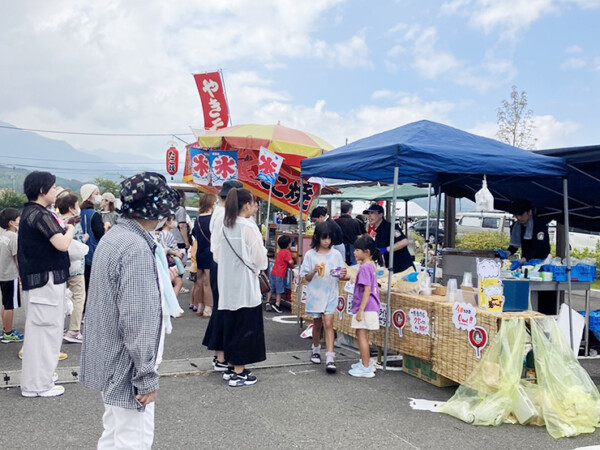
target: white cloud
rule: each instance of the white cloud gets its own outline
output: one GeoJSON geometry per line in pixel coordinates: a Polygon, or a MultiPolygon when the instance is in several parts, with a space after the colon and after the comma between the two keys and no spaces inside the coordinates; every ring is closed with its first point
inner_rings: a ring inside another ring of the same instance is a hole
{"type": "Polygon", "coordinates": [[[476,65],[458,59],[450,52],[440,49],[438,34],[436,27],[423,27],[417,24],[412,25],[398,24],[392,29],[387,34],[399,35],[387,53],[386,67],[394,72],[399,69],[414,68],[422,76],[428,79],[436,79],[445,76],[455,84],[472,87],[483,93],[494,87],[508,84],[516,75],[516,69],[511,61],[496,55],[491,51],[486,52],[481,63],[476,65]]]}
{"type": "Polygon", "coordinates": [[[449,52],[441,50],[437,47],[438,35],[435,27],[423,27],[419,25],[408,26],[404,24],[399,24],[387,32],[393,34],[402,33],[395,44],[387,51],[387,57],[393,59],[390,64],[398,65],[395,59],[411,58],[413,60],[401,65],[404,66],[409,65],[420,73],[424,77],[430,79],[435,79],[460,65],[460,62],[449,52]]]}
{"type": "Polygon", "coordinates": [[[570,54],[577,54],[582,53],[582,49],[581,47],[577,45],[574,45],[567,48],[566,47],[565,53],[570,54]]]}
{"type": "Polygon", "coordinates": [[[314,56],[330,64],[334,62],[343,67],[371,67],[372,65],[368,58],[368,48],[364,35],[355,35],[347,41],[330,45],[322,41],[318,42],[314,47],[314,56]]]}
{"type": "Polygon", "coordinates": [[[599,8],[600,6],[600,0],[562,0],[563,2],[568,4],[571,3],[575,4],[580,7],[584,9],[590,9],[599,8]]]}
{"type": "Polygon", "coordinates": [[[565,70],[574,69],[578,69],[586,67],[587,63],[586,59],[584,58],[568,58],[561,66],[561,68],[565,70]]]}
{"type": "MultiPolygon", "coordinates": [[[[558,148],[569,146],[573,140],[575,133],[581,129],[580,125],[569,120],[561,121],[551,115],[533,116],[533,121],[534,127],[533,134],[536,139],[536,149],[558,148]]],[[[497,139],[498,124],[491,122],[482,122],[467,131],[471,133],[495,139],[497,139]]]]}
{"type": "MultiPolygon", "coordinates": [[[[449,116],[455,106],[450,102],[440,101],[423,101],[418,95],[399,92],[385,91],[386,95],[395,100],[394,105],[386,107],[374,105],[364,105],[355,110],[343,114],[335,111],[327,110],[325,100],[317,101],[314,106],[294,105],[290,103],[277,101],[265,103],[254,111],[260,123],[276,123],[280,121],[282,125],[307,131],[317,135],[326,140],[336,147],[345,144],[346,137],[351,142],[358,139],[412,122],[424,119],[449,123],[449,116]]],[[[381,98],[383,91],[378,91],[372,96],[381,98]]]]}
{"type": "Polygon", "coordinates": [[[471,25],[476,28],[483,29],[487,34],[499,28],[504,38],[514,38],[517,32],[528,27],[534,22],[543,16],[557,11],[553,0],[457,0],[444,3],[441,10],[448,14],[456,14],[468,16],[471,25]]]}

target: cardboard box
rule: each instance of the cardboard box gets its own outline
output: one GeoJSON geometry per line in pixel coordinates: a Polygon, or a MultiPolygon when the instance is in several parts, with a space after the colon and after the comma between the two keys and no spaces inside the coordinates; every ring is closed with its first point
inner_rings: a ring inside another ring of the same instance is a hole
{"type": "Polygon", "coordinates": [[[458,385],[457,383],[447,378],[440,375],[433,371],[433,364],[431,361],[427,361],[408,355],[403,355],[403,371],[408,374],[434,385],[438,387],[445,387],[458,385]]]}

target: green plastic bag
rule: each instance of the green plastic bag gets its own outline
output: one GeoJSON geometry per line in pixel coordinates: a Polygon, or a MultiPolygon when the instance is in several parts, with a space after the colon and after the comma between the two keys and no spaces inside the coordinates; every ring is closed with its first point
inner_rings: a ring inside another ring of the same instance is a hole
{"type": "Polygon", "coordinates": [[[500,329],[481,361],[476,367],[464,385],[459,386],[455,394],[450,400],[440,407],[439,411],[448,414],[466,422],[480,425],[497,426],[505,421],[514,408],[523,366],[523,357],[527,334],[523,318],[515,318],[502,321],[500,329]]]}
{"type": "Polygon", "coordinates": [[[584,433],[593,433],[596,427],[600,426],[600,395],[589,375],[581,366],[554,319],[547,317],[531,319],[531,334],[536,368],[537,382],[543,393],[541,397],[541,404],[543,416],[549,434],[554,438],[574,436],[584,433]]]}

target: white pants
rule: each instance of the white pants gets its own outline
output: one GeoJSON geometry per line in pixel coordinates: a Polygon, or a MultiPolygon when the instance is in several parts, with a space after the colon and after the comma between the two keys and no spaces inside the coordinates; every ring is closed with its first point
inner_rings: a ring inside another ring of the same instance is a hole
{"type": "Polygon", "coordinates": [[[137,449],[141,450],[151,449],[154,435],[154,418],[155,402],[146,405],[144,413],[134,409],[127,409],[104,404],[105,410],[103,417],[103,421],[104,431],[98,442],[98,450],[111,449],[137,449]]]}
{"type": "Polygon", "coordinates": [[[42,287],[23,292],[24,305],[26,309],[26,321],[22,363],[21,386],[22,391],[35,392],[41,393],[50,389],[55,385],[52,379],[53,374],[56,369],[63,336],[65,292],[67,284],[54,285],[52,273],[50,273],[48,283],[42,287]]]}

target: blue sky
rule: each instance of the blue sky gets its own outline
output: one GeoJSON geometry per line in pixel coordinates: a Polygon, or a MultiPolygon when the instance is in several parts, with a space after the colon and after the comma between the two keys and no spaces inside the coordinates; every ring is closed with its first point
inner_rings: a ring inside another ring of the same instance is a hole
{"type": "MultiPolygon", "coordinates": [[[[496,132],[496,110],[513,85],[527,93],[533,111],[539,148],[600,144],[600,129],[597,125],[600,102],[600,41],[598,31],[600,0],[452,0],[440,1],[246,0],[160,1],[114,0],[109,2],[13,0],[4,3],[0,23],[0,119],[21,127],[105,133],[189,133],[189,126],[202,126],[202,109],[191,73],[223,69],[233,123],[280,123],[319,135],[335,146],[417,120],[430,119],[493,138],[496,132]]],[[[168,138],[125,138],[90,136],[51,135],[86,151],[102,151],[106,160],[127,152],[162,159],[168,138]]]]}

